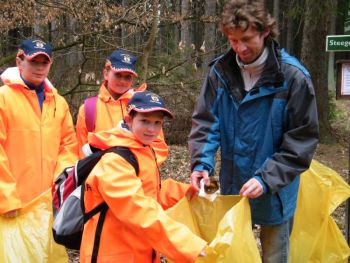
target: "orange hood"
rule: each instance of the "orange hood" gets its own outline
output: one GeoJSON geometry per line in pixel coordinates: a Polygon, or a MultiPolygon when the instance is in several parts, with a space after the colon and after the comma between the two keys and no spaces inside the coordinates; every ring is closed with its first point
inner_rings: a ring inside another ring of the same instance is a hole
{"type": "MultiPolygon", "coordinates": [[[[95,133],[88,133],[88,143],[92,146],[101,149],[106,149],[111,147],[116,146],[128,147],[130,150],[135,149],[140,149],[144,147],[144,145],[136,139],[133,133],[128,129],[123,121],[121,121],[116,128],[113,128],[109,130],[95,133]]],[[[166,143],[159,136],[155,141],[151,142],[153,143],[149,146],[154,150],[157,157],[157,161],[158,165],[162,164],[166,160],[168,153],[168,148],[166,143]]]]}

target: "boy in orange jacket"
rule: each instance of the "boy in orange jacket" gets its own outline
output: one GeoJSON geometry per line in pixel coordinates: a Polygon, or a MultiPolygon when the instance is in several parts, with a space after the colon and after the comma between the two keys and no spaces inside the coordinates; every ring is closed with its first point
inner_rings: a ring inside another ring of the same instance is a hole
{"type": "MultiPolygon", "coordinates": [[[[78,158],[77,140],[72,119],[67,102],[57,91],[47,78],[52,62],[52,49],[51,45],[40,40],[27,39],[21,43],[16,58],[17,67],[8,68],[1,75],[4,86],[0,87],[0,215],[11,218],[16,217],[21,214],[26,206],[50,188],[57,175],[66,167],[73,165],[78,158]]],[[[51,238],[33,235],[34,240],[38,239],[39,244],[49,242],[51,238]]],[[[52,226],[48,220],[46,228],[48,229],[52,226]]],[[[37,258],[37,262],[42,262],[43,258],[37,258]]],[[[40,257],[40,252],[32,254],[40,257]]],[[[44,212],[48,211],[43,208],[44,212]]]]}
{"type": "Polygon", "coordinates": [[[78,157],[76,136],[71,115],[66,100],[60,95],[47,78],[52,62],[52,46],[40,40],[32,40],[28,39],[21,43],[16,59],[17,67],[6,69],[1,75],[4,86],[0,87],[0,215],[15,217],[21,208],[51,187],[55,178],[65,167],[73,165],[78,157]]]}
{"type": "MultiPolygon", "coordinates": [[[[82,146],[87,143],[88,132],[96,132],[110,129],[117,126],[118,123],[125,117],[127,104],[134,92],[136,90],[132,88],[133,80],[138,76],[136,72],[136,64],[137,58],[131,54],[123,50],[117,50],[112,52],[106,60],[103,72],[104,81],[100,87],[98,96],[88,98],[80,108],[79,111],[76,126],[80,159],[85,156],[82,150],[82,146]]],[[[140,91],[146,89],[146,84],[142,84],[137,90],[140,91]]]]}
{"type": "MultiPolygon", "coordinates": [[[[118,127],[107,131],[89,134],[88,142],[91,146],[101,149],[105,149],[115,146],[120,146],[129,148],[136,158],[139,165],[139,171],[138,176],[132,165],[122,157],[114,153],[107,153],[103,155],[88,177],[85,184],[85,211],[89,212],[102,202],[106,202],[109,208],[102,229],[97,256],[97,262],[133,262],[144,263],[159,262],[159,258],[154,251],[160,252],[168,258],[180,263],[194,262],[199,255],[204,255],[204,249],[206,242],[191,232],[186,226],[173,220],[166,215],[164,210],[173,205],[188,192],[193,190],[191,186],[172,181],[161,185],[158,166],[165,161],[168,153],[167,145],[159,137],[165,117],[173,117],[172,113],[166,109],[163,100],[156,94],[149,92],[136,92],[128,104],[128,114],[118,127]]],[[[82,263],[91,261],[97,224],[99,215],[96,215],[85,224],[80,253],[80,259],[82,263]]]]}

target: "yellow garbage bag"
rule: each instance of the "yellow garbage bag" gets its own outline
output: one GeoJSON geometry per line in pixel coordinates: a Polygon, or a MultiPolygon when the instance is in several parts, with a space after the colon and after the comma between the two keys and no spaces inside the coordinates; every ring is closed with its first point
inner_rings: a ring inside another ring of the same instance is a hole
{"type": "Polygon", "coordinates": [[[313,160],[309,169],[301,175],[301,180],[293,229],[291,237],[290,263],[311,262],[320,262],[324,263],[343,262],[347,262],[350,255],[350,249],[344,237],[331,216],[332,212],[343,202],[350,197],[350,187],[335,171],[313,160]]]}
{"type": "Polygon", "coordinates": [[[37,198],[20,210],[20,214],[14,218],[5,218],[0,216],[0,263],[65,263],[69,261],[64,247],[56,244],[53,239],[52,234],[52,220],[53,222],[52,211],[51,192],[50,189],[37,198]]]}
{"type": "Polygon", "coordinates": [[[190,201],[186,198],[181,199],[174,207],[167,210],[167,214],[174,219],[186,225],[196,234],[209,242],[209,246],[207,250],[207,256],[197,259],[196,263],[232,263],[236,262],[245,263],[256,263],[261,262],[260,256],[252,230],[251,215],[248,199],[237,196],[218,196],[213,202],[201,197],[195,197],[190,201]]]}

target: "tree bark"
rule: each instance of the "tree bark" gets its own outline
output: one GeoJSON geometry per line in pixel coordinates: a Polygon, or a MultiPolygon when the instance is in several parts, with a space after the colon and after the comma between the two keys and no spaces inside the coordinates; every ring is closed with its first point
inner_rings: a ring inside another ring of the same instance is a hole
{"type": "Polygon", "coordinates": [[[189,22],[187,18],[190,12],[190,7],[189,0],[182,0],[181,3],[181,18],[182,16],[181,23],[181,48],[184,48],[189,47],[190,43],[191,44],[189,28],[189,22]]]}
{"type": "MultiPolygon", "coordinates": [[[[305,20],[303,32],[301,59],[302,61],[310,71],[316,93],[317,105],[320,129],[320,141],[324,143],[330,143],[335,141],[331,134],[331,127],[329,121],[329,101],[328,96],[327,73],[327,56],[325,50],[325,41],[327,33],[327,29],[330,13],[327,9],[327,0],[321,2],[317,0],[306,0],[305,5],[305,20]]],[[[305,103],[309,103],[306,100],[305,103]]]]}
{"type": "Polygon", "coordinates": [[[206,16],[204,35],[204,41],[202,47],[203,47],[201,51],[205,53],[206,55],[204,58],[204,64],[206,65],[212,60],[215,55],[214,50],[215,50],[216,42],[217,38],[213,36],[217,36],[216,32],[217,26],[214,19],[216,15],[216,0],[206,0],[205,7],[205,18],[206,16]]]}
{"type": "MultiPolygon", "coordinates": [[[[273,5],[273,15],[276,21],[278,29],[279,27],[280,29],[280,18],[279,20],[280,14],[280,6],[279,4],[280,0],[274,0],[273,5]]],[[[278,37],[277,40],[280,40],[280,37],[278,37]]]]}
{"type": "Polygon", "coordinates": [[[153,0],[152,3],[153,13],[152,11],[153,16],[152,25],[149,37],[143,49],[143,54],[141,60],[140,67],[141,65],[141,74],[140,78],[142,82],[146,82],[148,70],[149,59],[150,53],[151,53],[155,43],[156,38],[158,31],[158,27],[159,15],[158,8],[159,0],[153,0]]]}

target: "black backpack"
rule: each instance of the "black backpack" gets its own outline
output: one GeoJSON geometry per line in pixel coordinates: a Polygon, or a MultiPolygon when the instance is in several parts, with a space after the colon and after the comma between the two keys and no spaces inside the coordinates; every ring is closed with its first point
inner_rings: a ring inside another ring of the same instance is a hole
{"type": "Polygon", "coordinates": [[[112,152],[120,155],[133,166],[137,176],[139,172],[138,163],[134,155],[129,148],[116,146],[105,150],[100,150],[93,147],[94,153],[83,159],[78,161],[75,166],[66,168],[57,178],[53,186],[53,211],[54,217],[53,228],[53,236],[56,243],[63,245],[67,248],[72,249],[80,249],[80,247],[84,225],[95,214],[100,213],[96,231],[92,256],[92,261],[96,263],[102,229],[105,218],[108,208],[107,204],[103,202],[89,212],[85,214],[84,197],[84,183],[93,168],[105,153],[112,152]]]}

